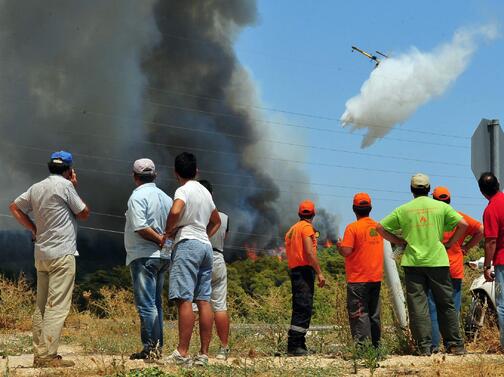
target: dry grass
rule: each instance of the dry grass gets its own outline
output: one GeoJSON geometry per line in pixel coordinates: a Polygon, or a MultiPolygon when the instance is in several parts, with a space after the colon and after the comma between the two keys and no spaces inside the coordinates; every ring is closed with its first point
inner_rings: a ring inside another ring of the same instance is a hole
{"type": "MultiPolygon", "coordinates": [[[[343,361],[340,356],[351,352],[351,341],[346,310],[346,286],[342,280],[329,278],[327,287],[316,291],[315,308],[313,324],[333,324],[334,330],[309,333],[308,346],[320,354],[336,358],[312,358],[302,361],[272,356],[286,348],[286,326],[290,319],[290,284],[286,283],[279,287],[272,287],[263,296],[237,300],[230,298],[229,309],[236,327],[232,329],[230,342],[233,356],[238,358],[231,363],[212,365],[208,369],[187,371],[169,367],[155,367],[147,365],[133,365],[127,361],[129,354],[140,349],[139,322],[131,291],[123,289],[102,288],[96,293],[84,292],[85,310],[79,312],[74,307],[67,320],[63,334],[62,343],[76,352],[82,360],[77,375],[86,376],[146,377],[157,376],[334,376],[351,374],[353,367],[352,361],[343,361]],[[236,316],[238,312],[247,313],[247,317],[236,316]],[[257,327],[244,326],[251,323],[261,325],[257,327]]],[[[31,337],[25,332],[31,329],[31,314],[33,309],[34,293],[22,277],[16,281],[10,281],[0,276],[0,350],[3,355],[15,355],[30,352],[31,337]]],[[[392,376],[493,376],[504,375],[504,358],[481,356],[461,359],[456,362],[447,362],[438,358],[420,362],[413,356],[407,363],[397,356],[391,357],[402,361],[398,363],[385,363],[386,367],[373,366],[375,375],[392,376]]],[[[391,306],[384,303],[382,307],[383,337],[384,347],[387,353],[395,355],[407,354],[411,351],[408,336],[395,330],[391,306]]],[[[481,333],[479,342],[469,345],[470,351],[478,353],[491,352],[499,342],[496,327],[487,326],[481,333]]],[[[169,354],[177,345],[176,322],[165,322],[165,354],[169,354]]],[[[369,375],[369,360],[360,361],[358,375],[369,375]]],[[[198,333],[197,328],[193,335],[191,353],[197,353],[198,333]]],[[[76,370],[61,370],[58,375],[75,376],[76,370]]],[[[387,304],[389,292],[384,285],[382,293],[382,301],[387,304]]],[[[8,376],[24,375],[21,370],[10,368],[8,376]]],[[[39,371],[38,376],[55,376],[53,371],[39,371]]],[[[210,351],[215,354],[219,342],[214,338],[210,351]]]]}
{"type": "Polygon", "coordinates": [[[23,276],[20,276],[17,281],[10,281],[0,274],[0,330],[9,330],[26,331],[31,329],[31,318],[35,297],[34,293],[26,280],[23,276]]]}

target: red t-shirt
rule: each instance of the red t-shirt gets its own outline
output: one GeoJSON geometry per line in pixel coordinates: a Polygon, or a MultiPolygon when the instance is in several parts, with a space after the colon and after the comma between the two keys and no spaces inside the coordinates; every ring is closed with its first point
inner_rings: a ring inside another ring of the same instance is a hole
{"type": "Polygon", "coordinates": [[[504,194],[500,191],[492,197],[491,197],[483,215],[484,234],[485,238],[496,239],[496,248],[493,261],[493,265],[504,265],[504,194]]]}
{"type": "Polygon", "coordinates": [[[351,283],[372,282],[381,282],[383,275],[383,264],[384,260],[383,241],[382,237],[377,233],[376,228],[377,223],[369,217],[364,217],[350,224],[346,227],[343,239],[341,242],[341,247],[348,247],[354,250],[349,256],[345,257],[345,268],[347,281],[351,283]]]}
{"type": "Polygon", "coordinates": [[[303,240],[304,237],[308,237],[312,239],[314,256],[316,255],[317,249],[317,241],[315,235],[315,231],[312,224],[306,220],[301,220],[292,226],[286,234],[285,239],[285,245],[288,262],[288,267],[291,269],[300,266],[310,265],[308,261],[306,253],[304,249],[303,240]]]}
{"type": "MultiPolygon", "coordinates": [[[[473,234],[481,227],[481,223],[469,216],[459,211],[457,211],[464,219],[468,223],[468,227],[465,233],[451,248],[447,250],[450,266],[450,274],[452,278],[457,279],[463,279],[464,274],[464,270],[463,261],[464,257],[463,252],[461,247],[465,240],[468,236],[473,234]]],[[[455,231],[456,227],[453,231],[444,233],[443,243],[447,242],[451,237],[455,231]]]]}

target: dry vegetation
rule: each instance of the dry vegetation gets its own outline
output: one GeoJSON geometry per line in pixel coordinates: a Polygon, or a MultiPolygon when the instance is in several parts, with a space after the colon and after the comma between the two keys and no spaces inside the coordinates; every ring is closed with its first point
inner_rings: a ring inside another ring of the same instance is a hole
{"type": "MultiPolygon", "coordinates": [[[[470,355],[463,357],[437,355],[430,358],[407,356],[411,351],[408,335],[395,328],[386,286],[382,294],[383,348],[378,353],[371,349],[358,351],[352,346],[346,312],[346,292],[342,276],[328,276],[328,287],[316,291],[314,324],[332,325],[332,329],[309,333],[309,347],[320,355],[301,359],[286,358],[283,353],[286,348],[286,326],[290,318],[290,283],[264,288],[261,294],[254,295],[232,294],[229,303],[234,326],[231,333],[232,359],[225,363],[212,362],[208,368],[184,370],[169,366],[148,364],[138,361],[128,361],[129,354],[140,349],[139,322],[130,289],[103,287],[94,292],[80,290],[76,305],[67,320],[62,339],[62,353],[76,361],[77,367],[70,370],[36,370],[29,367],[31,360],[28,356],[14,356],[31,353],[31,317],[34,295],[32,288],[21,276],[16,282],[0,277],[0,353],[3,357],[0,372],[0,376],[76,376],[113,376],[117,377],[182,376],[335,376],[355,374],[359,375],[402,376],[504,376],[504,356],[486,353],[495,351],[498,341],[496,327],[488,327],[483,331],[477,344],[469,344],[470,355]],[[18,369],[17,364],[26,366],[18,369]]],[[[164,351],[167,355],[175,348],[177,338],[172,307],[166,307],[170,320],[166,322],[164,351]]],[[[197,330],[195,330],[192,353],[197,353],[197,330]]],[[[219,342],[213,340],[210,354],[215,354],[219,342]]],[[[465,284],[466,291],[469,285],[468,280],[465,284]]],[[[469,304],[465,299],[464,308],[469,304]]]]}

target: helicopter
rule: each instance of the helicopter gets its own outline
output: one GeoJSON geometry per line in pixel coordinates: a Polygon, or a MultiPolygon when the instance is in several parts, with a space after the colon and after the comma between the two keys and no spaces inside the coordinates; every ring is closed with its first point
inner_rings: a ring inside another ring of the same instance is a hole
{"type": "MultiPolygon", "coordinates": [[[[375,69],[379,65],[381,61],[380,60],[376,55],[373,55],[355,46],[352,46],[352,52],[356,51],[362,54],[371,60],[375,62],[375,69]]],[[[379,55],[380,55],[385,58],[387,58],[389,57],[385,54],[379,51],[374,51],[379,55]]]]}

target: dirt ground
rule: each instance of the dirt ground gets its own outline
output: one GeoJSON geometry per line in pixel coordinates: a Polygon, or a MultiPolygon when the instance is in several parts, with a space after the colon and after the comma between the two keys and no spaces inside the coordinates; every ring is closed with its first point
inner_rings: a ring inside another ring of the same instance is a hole
{"type": "MultiPolygon", "coordinates": [[[[471,353],[464,356],[454,356],[442,354],[437,354],[430,357],[404,356],[390,356],[380,362],[373,376],[504,376],[504,355],[495,355],[471,353]]],[[[48,369],[32,368],[33,355],[27,354],[0,359],[0,370],[3,376],[96,376],[113,375],[121,372],[126,374],[130,371],[156,367],[163,370],[177,373],[177,368],[170,365],[159,365],[136,360],[131,362],[126,356],[86,354],[76,347],[66,346],[60,346],[60,353],[67,359],[73,360],[76,364],[74,368],[48,369]]],[[[310,375],[310,369],[315,367],[317,371],[316,375],[366,376],[372,375],[370,369],[360,363],[355,375],[352,361],[327,357],[311,356],[299,358],[274,357],[242,358],[231,358],[226,362],[210,359],[210,366],[225,365],[238,368],[236,375],[248,375],[244,372],[246,365],[262,365],[260,376],[289,375],[310,375]]],[[[251,370],[249,375],[257,374],[251,370]]],[[[216,371],[210,374],[221,374],[216,371]]]]}

